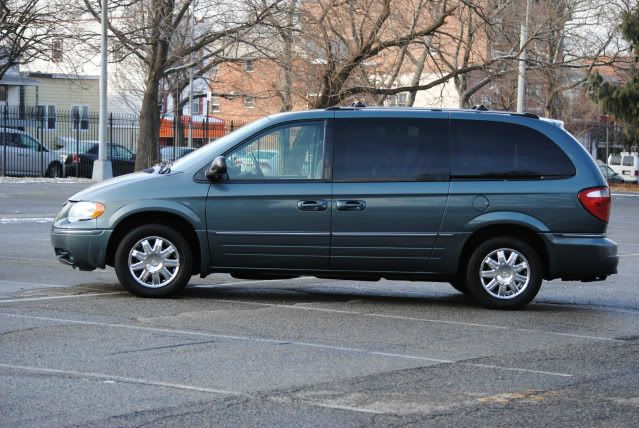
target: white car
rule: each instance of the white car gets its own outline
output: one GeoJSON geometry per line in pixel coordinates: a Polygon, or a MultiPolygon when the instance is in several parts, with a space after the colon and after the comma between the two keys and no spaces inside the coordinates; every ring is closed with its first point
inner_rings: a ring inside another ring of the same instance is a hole
{"type": "Polygon", "coordinates": [[[50,151],[40,142],[24,131],[8,128],[0,128],[0,174],[4,175],[27,176],[63,177],[63,165],[60,160],[60,154],[56,151],[50,151]]]}

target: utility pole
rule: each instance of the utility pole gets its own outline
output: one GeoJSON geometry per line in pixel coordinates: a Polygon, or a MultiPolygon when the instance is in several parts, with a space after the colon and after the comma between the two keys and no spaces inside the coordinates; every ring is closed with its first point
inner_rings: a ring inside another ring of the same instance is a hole
{"type": "Polygon", "coordinates": [[[188,143],[188,147],[193,148],[192,127],[194,117],[193,112],[193,64],[194,58],[193,47],[194,41],[195,9],[195,0],[193,0],[191,4],[191,36],[190,40],[191,46],[190,58],[189,77],[189,108],[190,118],[189,122],[188,143]]]}
{"type": "Polygon", "coordinates": [[[525,18],[521,25],[520,42],[520,53],[518,57],[518,80],[517,103],[517,113],[523,113],[525,109],[526,83],[526,45],[528,41],[528,33],[530,9],[532,0],[526,0],[526,9],[525,18]]]}
{"type": "Polygon", "coordinates": [[[98,159],[94,162],[92,174],[92,179],[98,181],[102,181],[112,177],[112,168],[111,161],[107,159],[106,147],[107,141],[107,63],[108,59],[107,55],[108,51],[107,44],[107,40],[108,0],[101,0],[101,68],[99,84],[99,146],[98,159]]]}

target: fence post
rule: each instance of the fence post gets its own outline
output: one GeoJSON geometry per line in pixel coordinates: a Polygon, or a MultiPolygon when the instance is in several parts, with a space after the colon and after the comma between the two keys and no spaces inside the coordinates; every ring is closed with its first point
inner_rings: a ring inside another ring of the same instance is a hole
{"type": "MultiPolygon", "coordinates": [[[[3,161],[2,176],[6,176],[7,153],[6,136],[6,132],[2,132],[3,154],[3,161]]],[[[6,130],[8,115],[7,105],[5,103],[4,107],[3,116],[3,131],[6,130]]]]}
{"type": "Polygon", "coordinates": [[[109,112],[109,131],[110,129],[109,135],[109,139],[110,147],[108,160],[112,160],[113,156],[113,112],[109,112]]]}
{"type": "MultiPolygon", "coordinates": [[[[76,134],[76,153],[79,157],[80,151],[79,141],[80,129],[80,115],[79,108],[75,115],[74,113],[73,116],[72,121],[74,128],[75,126],[76,134]]],[[[81,163],[79,160],[76,164],[76,178],[79,177],[79,171],[81,163]]]]}

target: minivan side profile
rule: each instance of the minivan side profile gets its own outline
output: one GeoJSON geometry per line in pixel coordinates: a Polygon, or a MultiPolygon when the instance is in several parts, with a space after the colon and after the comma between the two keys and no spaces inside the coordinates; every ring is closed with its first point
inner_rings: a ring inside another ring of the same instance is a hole
{"type": "Polygon", "coordinates": [[[71,196],[55,220],[50,237],[59,261],[86,270],[113,266],[121,283],[136,296],[166,297],[185,287],[191,275],[225,271],[237,278],[270,279],[310,275],[322,278],[374,280],[387,279],[448,282],[488,308],[522,308],[536,296],[544,279],[597,281],[617,272],[617,245],[606,237],[611,201],[606,181],[594,161],[578,142],[556,122],[527,114],[465,110],[358,108],[333,108],[322,110],[280,114],[261,119],[182,158],[175,163],[112,179],[71,196]],[[263,170],[265,157],[269,158],[268,171],[263,170]]]}

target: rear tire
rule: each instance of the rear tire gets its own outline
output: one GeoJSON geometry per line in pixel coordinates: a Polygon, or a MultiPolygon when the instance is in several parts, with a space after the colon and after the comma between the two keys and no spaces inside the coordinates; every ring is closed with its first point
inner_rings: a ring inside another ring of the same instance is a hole
{"type": "Polygon", "coordinates": [[[543,277],[542,263],[536,250],[525,241],[514,237],[503,236],[489,239],[475,248],[468,262],[466,272],[466,282],[468,286],[468,290],[478,303],[485,307],[495,309],[517,309],[523,307],[533,300],[539,291],[543,277]]]}
{"type": "Polygon", "coordinates": [[[46,177],[53,178],[62,178],[63,176],[63,171],[62,167],[58,162],[54,162],[48,166],[46,173],[46,177]]]}
{"type": "Polygon", "coordinates": [[[126,235],[119,244],[114,259],[115,272],[121,284],[133,294],[143,297],[168,297],[181,290],[186,286],[191,277],[193,259],[191,249],[187,242],[176,230],[161,224],[151,224],[137,227],[126,235]]]}

